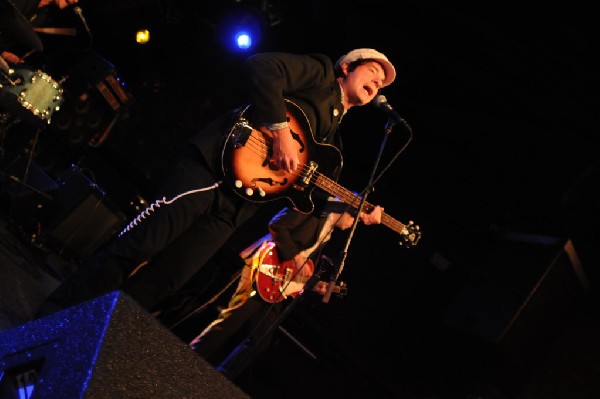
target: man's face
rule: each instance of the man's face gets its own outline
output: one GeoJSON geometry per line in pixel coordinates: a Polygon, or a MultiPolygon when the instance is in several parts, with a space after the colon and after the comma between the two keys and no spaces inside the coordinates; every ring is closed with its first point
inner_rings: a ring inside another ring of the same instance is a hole
{"type": "Polygon", "coordinates": [[[356,106],[364,105],[370,102],[378,93],[382,85],[385,78],[385,74],[381,65],[375,61],[371,61],[360,65],[350,72],[346,63],[342,66],[346,74],[344,81],[346,95],[349,103],[356,106]]]}

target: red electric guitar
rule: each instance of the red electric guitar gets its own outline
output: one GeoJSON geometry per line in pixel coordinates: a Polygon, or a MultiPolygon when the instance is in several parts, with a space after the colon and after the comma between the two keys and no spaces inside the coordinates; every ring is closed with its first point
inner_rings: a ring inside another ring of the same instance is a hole
{"type": "MultiPolygon", "coordinates": [[[[276,303],[282,301],[288,297],[295,297],[303,290],[308,278],[296,274],[297,269],[293,260],[284,262],[280,262],[273,241],[265,241],[255,254],[259,262],[258,269],[258,273],[256,273],[255,284],[257,291],[262,299],[270,303],[276,303]]],[[[343,284],[335,285],[332,292],[341,295],[345,295],[347,291],[347,287],[343,284]]],[[[329,283],[319,280],[313,289],[318,292],[323,292],[325,286],[329,283]]],[[[311,275],[314,270],[314,265],[310,258],[303,267],[310,269],[311,275]]]]}

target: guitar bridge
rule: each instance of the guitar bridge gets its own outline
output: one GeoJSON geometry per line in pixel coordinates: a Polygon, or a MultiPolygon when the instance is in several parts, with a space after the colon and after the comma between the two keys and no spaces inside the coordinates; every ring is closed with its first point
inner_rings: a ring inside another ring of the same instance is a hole
{"type": "Polygon", "coordinates": [[[232,143],[234,148],[238,149],[245,146],[247,142],[253,131],[253,128],[249,124],[247,120],[241,117],[234,125],[231,131],[232,143]]]}
{"type": "Polygon", "coordinates": [[[300,175],[296,181],[293,186],[296,189],[303,191],[311,182],[311,180],[318,167],[317,163],[313,161],[310,161],[307,166],[304,172],[300,175]]]}

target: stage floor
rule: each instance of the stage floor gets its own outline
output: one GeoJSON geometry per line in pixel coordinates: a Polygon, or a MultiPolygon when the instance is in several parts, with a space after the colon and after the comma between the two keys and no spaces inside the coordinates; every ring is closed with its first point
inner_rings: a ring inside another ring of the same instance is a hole
{"type": "MultiPolygon", "coordinates": [[[[449,359],[447,355],[440,356],[439,363],[427,366],[421,363],[411,371],[414,359],[396,359],[397,363],[388,365],[397,371],[397,381],[391,381],[382,375],[379,381],[373,376],[366,376],[362,382],[356,380],[358,374],[365,374],[353,364],[343,365],[344,353],[333,363],[312,360],[282,333],[271,349],[259,360],[253,371],[234,383],[254,398],[295,398],[307,394],[307,388],[316,389],[315,398],[332,396],[319,396],[318,391],[325,392],[340,383],[339,392],[351,391],[354,385],[377,392],[371,397],[392,398],[511,398],[528,399],[532,398],[563,397],[587,399],[600,397],[600,319],[593,289],[591,295],[578,305],[559,332],[549,344],[535,369],[519,387],[517,392],[507,393],[498,377],[487,381],[469,381],[469,374],[463,367],[466,359],[449,359]],[[302,389],[290,389],[286,375],[291,378],[307,379],[302,389]]],[[[39,245],[4,219],[0,219],[0,307],[0,330],[5,331],[31,321],[44,298],[59,284],[61,277],[73,266],[52,251],[39,245]]],[[[469,370],[477,369],[478,365],[470,365],[469,370]]],[[[299,318],[297,314],[289,325],[299,318]]]]}

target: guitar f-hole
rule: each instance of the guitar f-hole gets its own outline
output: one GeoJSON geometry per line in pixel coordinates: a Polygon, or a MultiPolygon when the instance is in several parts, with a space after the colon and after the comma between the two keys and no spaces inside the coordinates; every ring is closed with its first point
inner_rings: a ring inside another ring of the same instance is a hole
{"type": "Polygon", "coordinates": [[[259,182],[265,183],[271,187],[276,186],[284,186],[288,183],[288,179],[287,178],[283,178],[283,179],[279,181],[275,181],[274,179],[270,178],[254,178],[251,180],[254,186],[256,186],[256,183],[259,182]]]}
{"type": "Polygon", "coordinates": [[[300,135],[291,129],[290,130],[291,134],[293,138],[294,139],[300,144],[299,152],[302,153],[305,151],[305,144],[300,135]]]}

